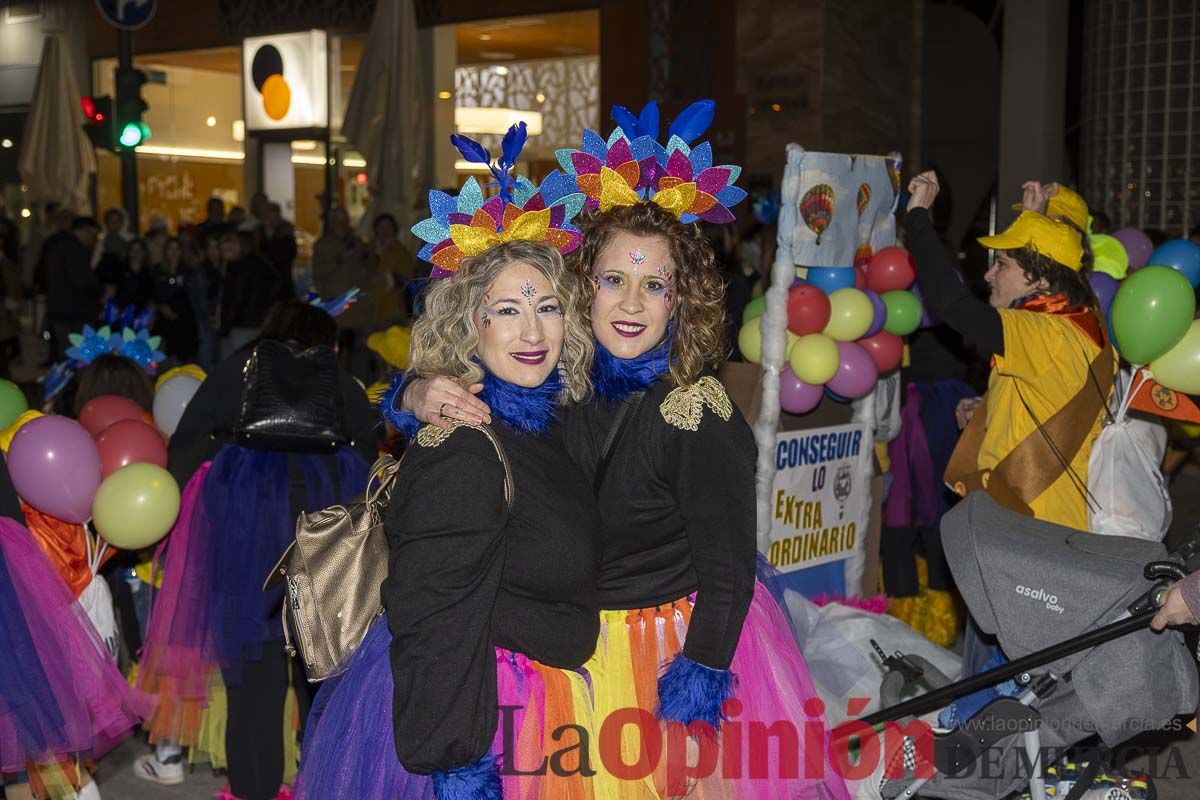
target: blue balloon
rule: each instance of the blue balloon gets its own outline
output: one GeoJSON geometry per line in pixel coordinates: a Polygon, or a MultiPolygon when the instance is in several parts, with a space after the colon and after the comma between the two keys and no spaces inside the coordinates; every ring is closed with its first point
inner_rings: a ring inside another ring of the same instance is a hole
{"type": "Polygon", "coordinates": [[[829,295],[838,290],[845,288],[853,288],[855,284],[855,269],[851,267],[809,267],[807,273],[807,282],[822,290],[825,294],[829,295]]]}
{"type": "Polygon", "coordinates": [[[1200,246],[1186,239],[1178,239],[1166,243],[1154,250],[1147,262],[1147,265],[1165,266],[1176,270],[1183,274],[1193,288],[1200,284],[1200,246]]]}
{"type": "Polygon", "coordinates": [[[843,404],[849,403],[850,399],[833,392],[827,388],[824,391],[825,396],[834,401],[843,404]]]}

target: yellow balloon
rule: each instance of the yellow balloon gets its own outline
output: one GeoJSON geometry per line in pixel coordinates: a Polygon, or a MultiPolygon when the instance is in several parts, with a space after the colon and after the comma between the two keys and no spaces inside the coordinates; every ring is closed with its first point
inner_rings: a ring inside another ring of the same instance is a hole
{"type": "Polygon", "coordinates": [[[855,341],[865,335],[873,321],[874,309],[870,299],[864,292],[853,288],[842,288],[829,295],[831,314],[823,333],[836,341],[855,341]]]}
{"type": "Polygon", "coordinates": [[[21,413],[12,424],[0,432],[0,451],[7,453],[13,438],[17,432],[23,426],[28,422],[44,415],[40,412],[31,408],[21,413]]]}
{"type": "Polygon", "coordinates": [[[1170,350],[1150,363],[1149,368],[1156,381],[1167,388],[1187,394],[1200,394],[1200,320],[1194,320],[1181,341],[1170,350]]]}
{"type": "Polygon", "coordinates": [[[742,325],[738,335],[738,347],[744,359],[752,363],[760,363],[762,355],[762,340],[761,327],[762,317],[755,317],[742,325]]]}
{"type": "Polygon", "coordinates": [[[157,377],[155,384],[155,390],[156,392],[170,379],[179,375],[187,375],[195,378],[202,383],[207,376],[205,371],[199,366],[195,364],[188,364],[175,367],[163,373],[157,377]]]}
{"type": "Polygon", "coordinates": [[[794,334],[790,331],[785,331],[786,335],[785,356],[785,360],[790,357],[791,352],[797,342],[799,341],[800,337],[794,334]]]}
{"type": "Polygon", "coordinates": [[[823,385],[836,375],[840,364],[840,357],[837,344],[833,339],[823,334],[810,334],[799,338],[791,350],[789,361],[793,371],[800,380],[813,385],[823,385]]]}
{"type": "Polygon", "coordinates": [[[276,74],[267,78],[262,87],[264,109],[270,118],[277,121],[282,120],[286,115],[290,107],[290,88],[282,75],[276,74]]]}
{"type": "Polygon", "coordinates": [[[98,533],[114,547],[130,550],[136,550],[155,544],[170,531],[178,516],[180,505],[180,493],[176,480],[164,469],[151,463],[134,463],[116,470],[101,483],[93,502],[93,521],[98,533]]]}
{"type": "Polygon", "coordinates": [[[808,275],[808,267],[803,267],[797,266],[795,269],[795,274],[798,279],[806,280],[808,275]]]}

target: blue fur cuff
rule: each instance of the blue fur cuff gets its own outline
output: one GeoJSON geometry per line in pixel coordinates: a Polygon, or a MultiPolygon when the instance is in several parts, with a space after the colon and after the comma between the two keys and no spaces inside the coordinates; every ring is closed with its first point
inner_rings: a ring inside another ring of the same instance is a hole
{"type": "Polygon", "coordinates": [[[381,399],[380,406],[381,413],[390,424],[404,435],[407,441],[411,442],[415,437],[422,424],[414,415],[400,409],[399,402],[402,398],[404,390],[417,376],[410,372],[400,371],[395,374],[390,386],[381,399]]]}
{"type": "Polygon", "coordinates": [[[658,680],[659,705],[656,714],[660,720],[677,722],[686,725],[696,721],[706,722],[718,730],[723,719],[722,706],[733,694],[737,679],[731,670],[719,670],[704,666],[679,653],[672,661],[658,680]]]}
{"type": "Polygon", "coordinates": [[[432,772],[432,779],[435,796],[438,800],[502,800],[502,787],[497,762],[490,752],[471,764],[451,770],[432,772]]]}

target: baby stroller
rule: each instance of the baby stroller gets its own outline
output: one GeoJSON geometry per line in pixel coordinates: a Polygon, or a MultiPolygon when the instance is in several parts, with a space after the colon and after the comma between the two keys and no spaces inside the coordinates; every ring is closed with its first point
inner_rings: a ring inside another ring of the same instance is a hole
{"type": "MultiPolygon", "coordinates": [[[[952,728],[908,728],[916,735],[883,735],[882,757],[888,764],[883,780],[861,796],[908,799],[916,796],[957,800],[999,800],[1027,786],[1032,800],[1064,800],[1044,773],[1068,748],[1094,735],[1110,749],[1140,733],[1165,727],[1176,715],[1196,712],[1198,675],[1180,632],[1154,633],[1148,628],[1165,588],[1187,572],[1180,556],[1169,558],[1162,544],[1129,538],[1102,536],[1042,522],[1002,508],[982,491],[969,496],[942,519],[944,551],[964,600],[982,631],[995,636],[1010,662],[954,683],[903,654],[882,655],[891,671],[883,682],[883,710],[854,723],[879,728],[884,722],[905,724],[980,691],[1013,679],[1011,696],[998,696],[952,728]],[[922,681],[933,691],[896,705],[897,684],[922,681]]],[[[1093,758],[1065,799],[1075,800],[1087,790],[1101,759],[1093,758]]]]}

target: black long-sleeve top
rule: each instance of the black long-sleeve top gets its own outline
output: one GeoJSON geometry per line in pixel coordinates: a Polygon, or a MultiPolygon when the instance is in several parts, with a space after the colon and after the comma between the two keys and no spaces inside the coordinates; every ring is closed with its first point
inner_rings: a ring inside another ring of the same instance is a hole
{"type": "MultiPolygon", "coordinates": [[[[665,421],[661,406],[673,388],[664,375],[646,392],[614,452],[598,497],[601,514],[603,551],[598,589],[602,609],[636,609],[665,604],[695,592],[696,599],[683,652],[689,659],[716,670],[729,668],[754,591],[756,548],[755,444],[751,430],[735,406],[727,421],[709,407],[703,407],[697,430],[684,430],[665,421]]],[[[575,407],[567,417],[568,448],[589,475],[593,475],[618,406],[599,399],[591,404],[575,407]]]]}
{"type": "Polygon", "coordinates": [[[922,207],[907,212],[904,222],[907,233],[906,245],[916,264],[917,278],[924,299],[932,313],[964,337],[967,344],[973,347],[983,356],[1004,355],[1004,336],[1001,316],[997,310],[973,295],[960,279],[934,229],[929,211],[922,207]]]}
{"type": "Polygon", "coordinates": [[[393,719],[397,755],[407,770],[420,774],[465,767],[489,752],[497,722],[496,646],[520,653],[551,667],[577,669],[592,654],[599,626],[595,588],[598,553],[597,512],[589,481],[566,453],[560,428],[554,427],[545,435],[518,434],[501,424],[492,426],[510,461],[515,491],[511,509],[504,497],[504,470],[493,446],[480,431],[457,428],[439,446],[411,445],[400,468],[385,520],[391,551],[389,574],[381,591],[392,635],[393,719]]]}
{"type": "MultiPolygon", "coordinates": [[[[253,349],[247,348],[236,353],[217,366],[207,377],[194,395],[170,440],[168,451],[168,468],[180,487],[184,486],[204,461],[211,460],[226,445],[232,443],[231,433],[239,418],[245,378],[245,367],[253,349]]],[[[369,464],[375,462],[380,432],[378,418],[360,384],[347,372],[339,368],[339,379],[346,432],[361,457],[369,464]]]]}

